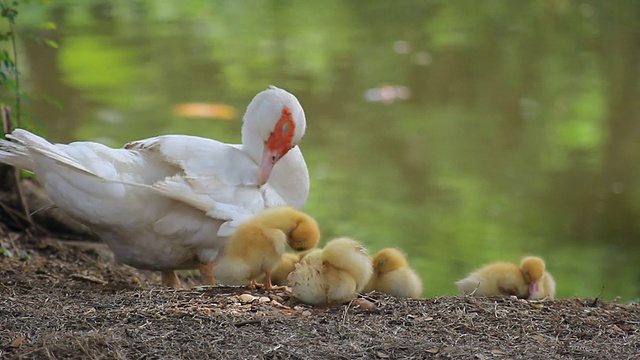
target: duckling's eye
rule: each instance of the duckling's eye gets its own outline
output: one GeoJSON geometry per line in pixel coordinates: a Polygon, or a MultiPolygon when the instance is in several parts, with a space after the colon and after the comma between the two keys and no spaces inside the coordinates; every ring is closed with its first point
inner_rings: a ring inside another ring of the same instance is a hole
{"type": "Polygon", "coordinates": [[[304,248],[306,243],[306,239],[304,238],[297,238],[291,243],[291,247],[297,250],[305,249],[304,248]]]}

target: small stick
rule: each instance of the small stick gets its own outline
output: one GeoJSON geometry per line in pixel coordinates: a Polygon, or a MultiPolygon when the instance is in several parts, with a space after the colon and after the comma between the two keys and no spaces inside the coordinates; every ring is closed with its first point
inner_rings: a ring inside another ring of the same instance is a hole
{"type": "Polygon", "coordinates": [[[602,297],[604,292],[605,287],[603,284],[600,292],[599,295],[595,298],[590,306],[592,307],[596,307],[597,306],[599,301],[602,297]]]}
{"type": "Polygon", "coordinates": [[[57,208],[57,205],[55,204],[48,204],[50,205],[46,205],[30,213],[30,216],[34,216],[36,214],[40,213],[40,212],[55,208],[57,208]]]}
{"type": "Polygon", "coordinates": [[[0,108],[2,111],[2,116],[3,130],[5,134],[6,134],[10,133],[13,128],[11,121],[10,112],[10,108],[4,104],[0,104],[0,108]]]}
{"type": "MultiPolygon", "coordinates": [[[[23,193],[20,183],[21,177],[18,170],[14,168],[13,170],[16,189],[19,198],[25,215],[26,219],[33,228],[34,225],[28,207],[28,205],[23,193]]],[[[12,132],[12,125],[10,108],[5,105],[1,105],[0,110],[2,117],[2,121],[4,133],[8,134],[12,132]]]]}
{"type": "Polygon", "coordinates": [[[246,320],[248,321],[243,321],[234,323],[233,325],[237,327],[243,326],[246,325],[257,324],[261,324],[261,320],[246,320]]]}

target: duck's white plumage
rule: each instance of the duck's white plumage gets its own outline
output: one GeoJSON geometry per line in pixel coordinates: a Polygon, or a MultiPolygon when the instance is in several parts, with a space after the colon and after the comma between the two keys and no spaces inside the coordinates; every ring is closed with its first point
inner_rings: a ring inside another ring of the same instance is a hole
{"type": "Polygon", "coordinates": [[[309,179],[306,164],[297,144],[304,134],[306,124],[303,110],[297,99],[286,91],[273,87],[257,94],[245,112],[241,145],[227,144],[201,137],[181,135],[165,135],[129,143],[123,149],[114,149],[95,142],[76,142],[68,144],[53,144],[21,128],[6,136],[14,141],[0,140],[0,161],[34,172],[56,205],[93,230],[110,246],[117,260],[135,267],[163,271],[198,267],[199,263],[212,263],[224,245],[227,236],[239,222],[267,207],[286,204],[300,208],[306,201],[309,190],[309,179]]]}

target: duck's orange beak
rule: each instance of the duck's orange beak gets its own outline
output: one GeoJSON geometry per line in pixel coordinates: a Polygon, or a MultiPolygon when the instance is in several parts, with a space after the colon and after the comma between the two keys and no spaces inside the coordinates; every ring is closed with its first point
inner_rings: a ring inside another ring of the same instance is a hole
{"type": "Polygon", "coordinates": [[[538,291],[538,282],[536,281],[531,281],[529,285],[529,293],[532,294],[537,293],[538,291]]]}
{"type": "Polygon", "coordinates": [[[258,169],[258,185],[261,186],[265,184],[269,179],[273,167],[282,156],[278,150],[272,150],[265,146],[263,153],[262,159],[258,169]]]}

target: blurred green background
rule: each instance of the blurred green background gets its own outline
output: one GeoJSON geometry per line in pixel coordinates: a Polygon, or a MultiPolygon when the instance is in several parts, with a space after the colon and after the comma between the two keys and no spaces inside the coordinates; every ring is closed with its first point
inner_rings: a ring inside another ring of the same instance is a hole
{"type": "Polygon", "coordinates": [[[506,0],[484,1],[388,0],[328,1],[83,0],[22,3],[17,21],[19,26],[18,60],[23,76],[23,88],[33,99],[24,105],[32,128],[55,141],[94,140],[118,147],[130,140],[166,133],[194,134],[238,143],[242,112],[253,96],[271,83],[297,94],[307,113],[308,127],[302,146],[313,182],[306,208],[322,225],[325,240],[343,234],[362,240],[373,252],[388,245],[402,248],[423,278],[425,297],[458,293],[453,283],[483,263],[495,260],[518,260],[526,254],[542,255],[558,283],[558,296],[621,298],[627,302],[640,296],[640,1],[506,0]],[[194,117],[187,103],[215,103],[208,117],[194,117]],[[51,104],[48,97],[62,104],[62,109],[51,104]]]}

